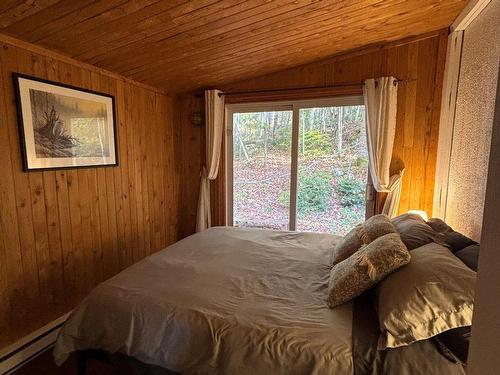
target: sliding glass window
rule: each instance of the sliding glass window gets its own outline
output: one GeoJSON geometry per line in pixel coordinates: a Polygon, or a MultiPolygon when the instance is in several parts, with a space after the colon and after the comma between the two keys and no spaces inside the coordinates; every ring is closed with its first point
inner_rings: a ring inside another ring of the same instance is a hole
{"type": "Polygon", "coordinates": [[[368,165],[365,128],[365,114],[362,97],[352,96],[318,100],[268,103],[236,104],[227,106],[227,130],[226,147],[227,225],[283,230],[311,231],[343,234],[356,223],[363,221],[367,214],[367,206],[365,198],[365,188],[368,181],[368,165]]]}

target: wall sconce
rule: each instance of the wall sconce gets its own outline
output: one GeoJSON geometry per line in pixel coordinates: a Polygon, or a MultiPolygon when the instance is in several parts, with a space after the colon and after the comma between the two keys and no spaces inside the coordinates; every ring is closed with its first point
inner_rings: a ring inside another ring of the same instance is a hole
{"type": "Polygon", "coordinates": [[[203,117],[202,112],[198,111],[194,111],[191,115],[191,123],[195,126],[202,126],[203,124],[203,117]]]}
{"type": "Polygon", "coordinates": [[[423,220],[427,222],[429,218],[426,212],[422,210],[409,210],[408,213],[409,214],[420,216],[423,220]]]}

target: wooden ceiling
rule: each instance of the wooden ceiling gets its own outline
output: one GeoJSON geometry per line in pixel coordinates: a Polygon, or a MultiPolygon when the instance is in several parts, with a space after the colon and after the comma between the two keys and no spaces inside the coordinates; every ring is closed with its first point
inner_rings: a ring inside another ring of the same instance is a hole
{"type": "Polygon", "coordinates": [[[61,52],[74,58],[172,92],[220,85],[307,63],[366,45],[399,39],[448,27],[466,4],[465,0],[200,0],[4,0],[0,4],[0,32],[61,52]]]}

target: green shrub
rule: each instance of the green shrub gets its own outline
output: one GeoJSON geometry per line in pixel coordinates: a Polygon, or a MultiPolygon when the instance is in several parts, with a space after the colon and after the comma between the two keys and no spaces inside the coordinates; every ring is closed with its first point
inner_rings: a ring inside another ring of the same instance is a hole
{"type": "Polygon", "coordinates": [[[289,152],[291,149],[291,130],[287,129],[286,129],[279,131],[275,136],[274,140],[270,139],[270,144],[274,149],[278,151],[289,152]]]}
{"type": "Polygon", "coordinates": [[[280,192],[278,200],[279,200],[280,205],[287,208],[289,207],[290,193],[289,189],[288,189],[280,192]]]}
{"type": "Polygon", "coordinates": [[[317,130],[304,131],[303,138],[299,139],[300,147],[303,147],[302,151],[304,156],[323,156],[332,154],[332,143],[329,135],[321,132],[317,130]]]}
{"type": "Polygon", "coordinates": [[[342,178],[339,182],[337,189],[338,195],[342,206],[347,207],[360,205],[364,202],[365,198],[365,184],[359,181],[352,178],[342,178]]]}
{"type": "MultiPolygon", "coordinates": [[[[332,190],[332,175],[326,172],[313,172],[315,173],[303,174],[299,173],[297,209],[299,215],[304,215],[312,213],[323,212],[327,210],[332,190]]],[[[280,193],[279,200],[280,204],[285,207],[289,206],[290,193],[288,189],[280,193]]]]}
{"type": "Polygon", "coordinates": [[[350,231],[354,226],[364,221],[365,214],[365,210],[364,206],[353,206],[349,207],[340,207],[340,216],[337,221],[333,221],[330,230],[332,232],[340,235],[344,235],[350,231]]]}
{"type": "Polygon", "coordinates": [[[355,167],[360,168],[367,168],[368,166],[368,162],[367,158],[363,157],[357,157],[355,160],[354,165],[355,167]]]}

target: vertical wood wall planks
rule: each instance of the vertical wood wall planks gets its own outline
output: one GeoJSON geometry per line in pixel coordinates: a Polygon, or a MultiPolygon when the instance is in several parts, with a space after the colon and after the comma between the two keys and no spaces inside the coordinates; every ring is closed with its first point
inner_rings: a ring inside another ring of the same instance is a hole
{"type": "MultiPolygon", "coordinates": [[[[446,29],[423,36],[391,43],[381,44],[350,52],[310,64],[223,86],[218,88],[227,91],[266,90],[349,84],[362,84],[364,79],[392,75],[405,81],[399,84],[398,93],[398,106],[396,136],[393,153],[392,172],[398,172],[403,161],[405,168],[399,212],[403,213],[411,209],[422,209],[432,213],[434,181],[439,124],[436,118],[440,111],[440,89],[443,78],[444,61],[443,54],[447,44],[446,29]]],[[[195,224],[200,171],[204,150],[204,129],[192,125],[190,119],[191,113],[202,105],[202,99],[194,96],[184,96],[181,101],[180,109],[183,149],[190,152],[183,152],[183,168],[184,184],[182,189],[185,205],[181,230],[183,236],[193,233],[195,224]],[[200,155],[192,156],[197,152],[196,147],[201,147],[200,155]]],[[[213,191],[223,195],[224,177],[221,173],[213,186],[213,191]]],[[[377,197],[377,206],[380,210],[384,196],[377,197]]],[[[222,210],[220,204],[216,207],[219,217],[222,210]]],[[[213,200],[224,204],[224,197],[213,200]]],[[[223,224],[223,219],[214,224],[223,224]]]]}
{"type": "Polygon", "coordinates": [[[72,309],[93,287],[131,264],[177,240],[177,205],[167,200],[177,198],[181,190],[171,181],[180,181],[181,169],[175,166],[174,143],[177,123],[172,121],[172,99],[163,92],[80,63],[60,59],[50,52],[2,42],[0,46],[0,110],[2,131],[0,135],[0,162],[3,168],[0,184],[0,309],[0,350],[72,309]],[[75,86],[115,95],[116,120],[119,163],[116,167],[58,170],[26,173],[22,171],[21,154],[12,76],[12,72],[20,72],[75,86]]]}
{"type": "Polygon", "coordinates": [[[11,309],[10,314],[10,323],[7,327],[7,332],[13,333],[25,326],[33,328],[37,319],[36,312],[24,309],[25,302],[35,305],[41,304],[41,296],[40,283],[38,275],[37,260],[30,191],[29,186],[29,177],[21,172],[22,168],[20,153],[19,133],[18,133],[14,93],[12,86],[11,69],[18,70],[18,50],[12,46],[2,45],[1,53],[2,59],[2,79],[3,83],[2,92],[4,96],[4,119],[7,132],[2,132],[2,137],[8,136],[12,166],[11,170],[14,190],[9,192],[9,196],[1,197],[6,200],[14,199],[16,207],[16,219],[6,223],[6,237],[13,228],[14,224],[17,228],[17,233],[19,237],[19,249],[12,246],[15,242],[6,244],[6,261],[8,273],[9,296],[11,309]]]}
{"type": "MultiPolygon", "coordinates": [[[[2,213],[0,217],[0,228],[1,232],[0,251],[2,262],[0,262],[0,297],[2,301],[0,308],[0,329],[4,334],[6,340],[11,340],[14,336],[14,329],[18,329],[20,322],[15,319],[16,315],[26,317],[21,310],[23,300],[35,301],[39,297],[38,290],[37,279],[28,278],[34,283],[29,285],[23,277],[21,265],[25,264],[21,253],[22,245],[26,242],[21,242],[21,232],[18,223],[18,215],[14,172],[19,165],[12,158],[12,142],[18,141],[14,135],[15,127],[10,123],[7,108],[12,102],[8,97],[7,89],[9,84],[8,77],[5,67],[9,59],[8,54],[9,48],[2,45],[0,49],[0,112],[2,119],[2,132],[4,136],[0,137],[0,162],[3,168],[2,178],[0,178],[0,199],[2,203],[2,213]],[[30,296],[24,295],[24,289],[27,284],[33,288],[30,296]]],[[[32,254],[32,249],[28,249],[24,256],[32,254]]]]}

